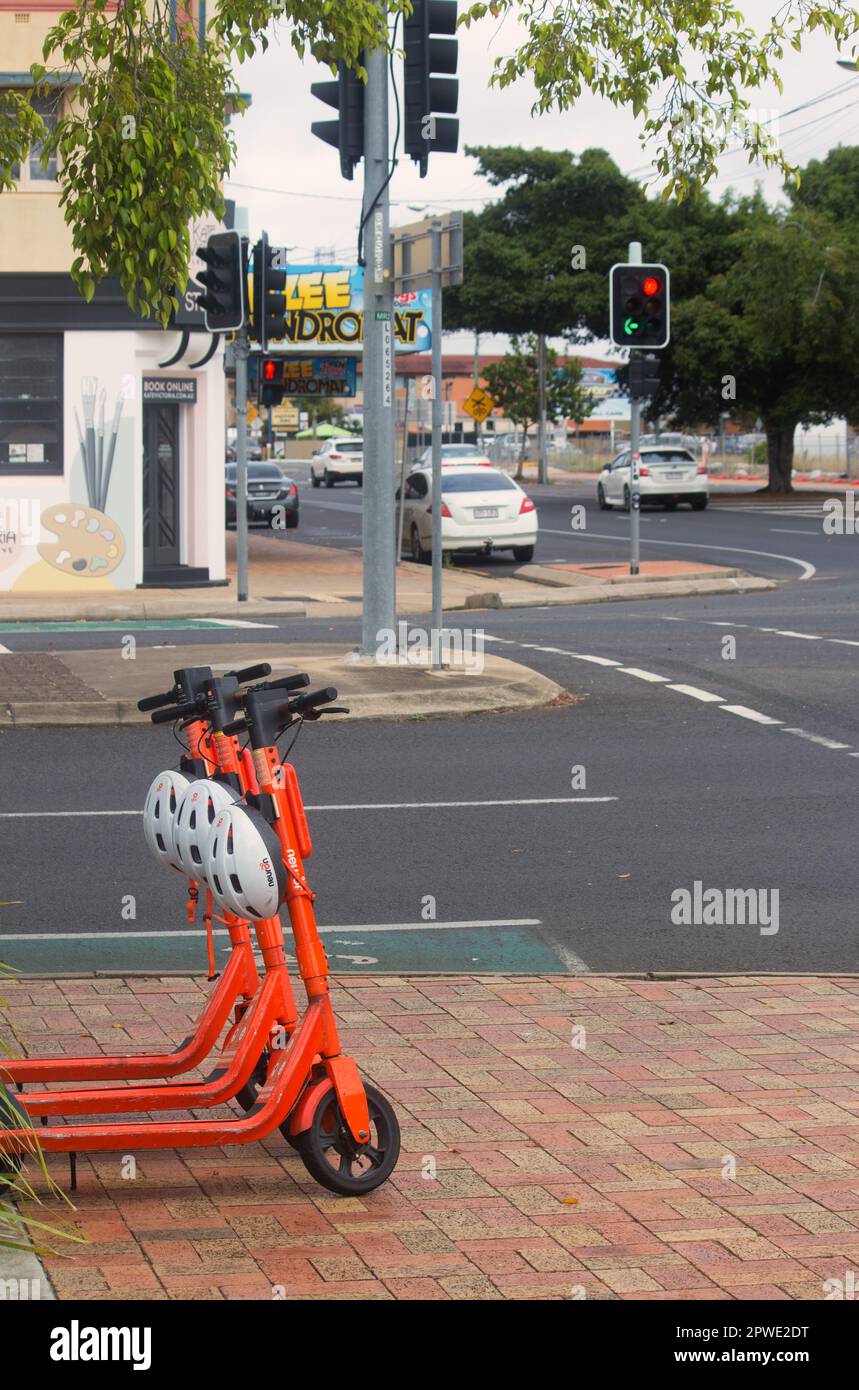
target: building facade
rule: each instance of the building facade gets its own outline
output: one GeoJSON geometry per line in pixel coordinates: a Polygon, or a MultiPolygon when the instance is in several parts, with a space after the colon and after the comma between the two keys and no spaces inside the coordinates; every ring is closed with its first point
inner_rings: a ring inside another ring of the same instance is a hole
{"type": "MultiPolygon", "coordinates": [[[[224,349],[206,334],[199,313],[185,314],[185,326],[165,331],[132,314],[116,282],[102,282],[88,305],[69,276],[73,244],[60,207],[56,167],[42,168],[39,148],[33,148],[14,170],[16,188],[0,195],[0,589],[25,594],[224,584],[224,349]]],[[[29,88],[29,64],[41,60],[41,43],[65,6],[58,2],[0,0],[0,88],[29,88]]],[[[45,121],[55,120],[73,93],[75,78],[61,75],[39,105],[45,121]]]]}

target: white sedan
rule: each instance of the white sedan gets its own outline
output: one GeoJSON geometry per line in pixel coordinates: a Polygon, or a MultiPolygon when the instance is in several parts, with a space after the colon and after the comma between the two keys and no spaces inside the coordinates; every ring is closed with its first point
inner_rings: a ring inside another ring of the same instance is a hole
{"type": "MultiPolygon", "coordinates": [[[[488,554],[496,550],[511,550],[516,560],[524,563],[533,560],[538,528],[536,505],[514,480],[494,467],[467,469],[446,467],[442,474],[442,546],[444,551],[470,551],[488,554]]],[[[405,482],[403,498],[403,544],[415,563],[429,563],[431,558],[432,514],[431,503],[432,473],[430,468],[421,468],[411,472],[405,482]]]]}
{"type": "MultiPolygon", "coordinates": [[[[443,465],[473,466],[482,466],[489,467],[493,466],[491,460],[486,453],[474,445],[450,443],[441,445],[441,460],[443,465]]],[[[432,450],[431,446],[423,450],[414,466],[416,468],[432,468],[432,450]]]]}
{"type": "MultiPolygon", "coordinates": [[[[672,510],[679,502],[688,502],[695,511],[707,508],[709,496],[709,481],[705,464],[697,461],[693,453],[683,447],[651,445],[640,449],[640,493],[642,504],[648,501],[672,510]]],[[[630,510],[630,451],[625,451],[602,469],[597,486],[597,498],[600,508],[605,510],[615,506],[630,510]]]]}

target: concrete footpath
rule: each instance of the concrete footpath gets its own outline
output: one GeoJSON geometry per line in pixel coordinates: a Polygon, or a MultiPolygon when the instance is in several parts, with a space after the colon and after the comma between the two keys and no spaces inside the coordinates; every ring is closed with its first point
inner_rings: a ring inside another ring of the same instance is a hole
{"type": "Polygon", "coordinates": [[[124,659],[118,636],[116,647],[45,653],[10,653],[0,656],[0,727],[106,725],[150,722],[150,714],[137,711],[139,697],[170,688],[173,670],[206,662],[217,674],[266,660],[272,668],[272,679],[303,670],[310,676],[310,690],[334,685],[350,715],[337,718],[366,719],[396,719],[468,714],[492,710],[529,709],[557,701],[576,702],[555,682],[528,667],[486,651],[476,661],[467,653],[450,652],[447,668],[435,670],[430,664],[383,664],[362,659],[342,645],[257,642],[172,647],[168,652],[155,647],[138,646],[134,660],[124,659]]]}
{"type": "MultiPolygon", "coordinates": [[[[515,977],[337,977],[332,992],[345,1045],[396,1105],[403,1132],[403,1154],[389,1183],[364,1199],[339,1199],[316,1185],[279,1132],[260,1145],[136,1154],[136,1179],[121,1175],[122,1154],[80,1155],[73,1223],[87,1243],[57,1248],[44,1264],[59,1299],[421,1299],[852,1300],[859,1262],[859,982],[856,977],[515,977]]],[[[186,979],[38,979],[5,981],[5,1043],[12,1052],[61,1053],[170,1048],[203,1007],[204,988],[186,979]]],[[[57,1181],[66,1181],[64,1155],[48,1165],[57,1181]]]]}
{"type": "MultiPolygon", "coordinates": [[[[276,537],[251,531],[249,543],[249,599],[239,605],[235,587],[235,532],[227,535],[228,585],[206,589],[162,589],[112,590],[108,581],[81,582],[75,593],[6,593],[0,596],[0,622],[97,621],[135,621],[238,618],[257,621],[286,616],[359,618],[362,598],[362,558],[359,551],[304,544],[291,532],[276,537]]],[[[500,578],[490,572],[446,566],[443,576],[443,599],[445,611],[592,603],[628,598],[668,597],[772,589],[776,584],[732,567],[685,562],[643,562],[639,576],[629,576],[623,564],[593,565],[585,558],[581,564],[522,565],[513,577],[500,578]]],[[[398,612],[421,615],[431,612],[431,567],[403,561],[396,570],[398,612]]]]}

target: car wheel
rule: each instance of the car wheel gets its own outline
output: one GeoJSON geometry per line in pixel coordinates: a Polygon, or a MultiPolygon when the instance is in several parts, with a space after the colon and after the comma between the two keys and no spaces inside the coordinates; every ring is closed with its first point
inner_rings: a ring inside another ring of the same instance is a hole
{"type": "Polygon", "coordinates": [[[286,518],[286,529],[297,529],[299,522],[299,515],[297,511],[293,513],[287,513],[286,518]]]}
{"type": "Polygon", "coordinates": [[[610,510],[609,504],[606,498],[605,491],[602,483],[600,482],[597,489],[597,497],[598,505],[600,510],[610,510]]]}
{"type": "Polygon", "coordinates": [[[513,547],[513,555],[515,560],[519,562],[527,563],[532,561],[534,557],[535,548],[532,544],[528,546],[523,546],[513,547]]]}
{"type": "Polygon", "coordinates": [[[626,512],[630,512],[631,508],[631,498],[629,486],[625,484],[623,495],[623,510],[626,512]]]}
{"type": "Polygon", "coordinates": [[[326,488],[333,488],[334,484],[334,480],[326,466],[324,473],[324,481],[326,488]]]}
{"type": "Polygon", "coordinates": [[[707,508],[708,502],[708,497],[706,495],[699,497],[691,498],[691,506],[693,510],[701,511],[707,508]]]}
{"type": "Polygon", "coordinates": [[[362,488],[363,484],[363,478],[362,476],[355,479],[357,487],[362,488]]]}
{"type": "Polygon", "coordinates": [[[410,552],[412,561],[419,564],[421,563],[426,564],[431,562],[431,552],[424,550],[421,545],[419,533],[417,527],[413,524],[411,528],[410,539],[410,552]]]}
{"type": "Polygon", "coordinates": [[[311,484],[313,488],[319,488],[321,484],[321,480],[317,476],[311,467],[311,484]]]}

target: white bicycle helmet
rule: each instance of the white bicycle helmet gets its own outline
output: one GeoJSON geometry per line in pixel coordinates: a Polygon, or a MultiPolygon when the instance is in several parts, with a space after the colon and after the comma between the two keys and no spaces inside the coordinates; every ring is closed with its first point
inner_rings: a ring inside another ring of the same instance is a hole
{"type": "Polygon", "coordinates": [[[286,892],[287,875],[277,834],[259,812],[240,802],[221,811],[217,816],[208,844],[205,859],[206,881],[221,905],[239,917],[262,920],[275,916],[286,892]]]}
{"type": "Polygon", "coordinates": [[[180,799],[189,785],[189,779],[183,774],[174,770],[166,770],[156,776],[149,789],[144,806],[143,823],[145,838],[150,849],[158,861],[166,867],[180,868],[173,843],[173,829],[176,812],[180,799]]]}
{"type": "Polygon", "coordinates": [[[173,846],[178,864],[191,879],[199,880],[205,878],[204,861],[209,838],[218,813],[240,800],[239,794],[227,783],[201,777],[190,783],[179,801],[173,824],[173,846]]]}

